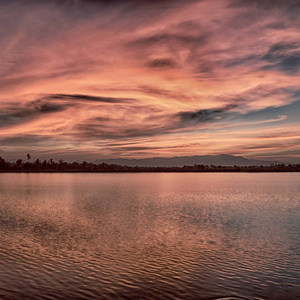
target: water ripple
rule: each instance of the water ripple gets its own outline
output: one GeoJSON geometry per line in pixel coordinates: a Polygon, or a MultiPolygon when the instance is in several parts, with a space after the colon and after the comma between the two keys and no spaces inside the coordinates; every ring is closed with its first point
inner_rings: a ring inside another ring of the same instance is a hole
{"type": "Polygon", "coordinates": [[[259,174],[260,180],[253,181],[251,174],[231,174],[237,178],[228,182],[228,174],[160,174],[158,178],[152,174],[118,174],[108,177],[103,174],[86,174],[82,177],[75,174],[46,174],[39,176],[35,174],[6,174],[0,182],[0,299],[21,299],[222,299],[226,300],[241,299],[297,299],[300,293],[299,265],[300,247],[298,219],[299,215],[299,178],[281,175],[280,180],[274,175],[259,174]],[[169,184],[161,187],[160,180],[168,180],[169,184]]]}

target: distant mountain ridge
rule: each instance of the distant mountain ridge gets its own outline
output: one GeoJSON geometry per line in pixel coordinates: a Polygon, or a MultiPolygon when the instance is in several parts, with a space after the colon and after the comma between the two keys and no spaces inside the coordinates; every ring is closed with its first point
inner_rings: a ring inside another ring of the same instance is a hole
{"type": "Polygon", "coordinates": [[[124,159],[120,158],[116,159],[99,159],[93,162],[97,164],[103,163],[123,165],[132,166],[159,166],[163,167],[164,166],[168,167],[172,166],[176,166],[180,167],[186,165],[192,165],[197,164],[197,165],[234,166],[234,165],[241,166],[251,166],[255,165],[259,166],[261,165],[268,166],[272,164],[280,164],[283,162],[276,161],[272,161],[249,159],[245,158],[241,156],[237,156],[222,154],[220,155],[214,155],[192,156],[186,156],[166,158],[157,157],[142,159],[124,159]]]}

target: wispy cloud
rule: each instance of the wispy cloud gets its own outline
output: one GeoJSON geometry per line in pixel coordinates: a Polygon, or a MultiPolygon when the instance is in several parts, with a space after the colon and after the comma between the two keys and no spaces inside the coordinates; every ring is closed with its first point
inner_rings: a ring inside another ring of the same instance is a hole
{"type": "Polygon", "coordinates": [[[205,123],[213,121],[217,121],[222,119],[227,116],[229,111],[236,107],[236,105],[232,104],[231,104],[221,108],[211,109],[200,110],[193,112],[179,112],[177,115],[182,123],[190,123],[194,124],[199,123],[205,123]]]}
{"type": "Polygon", "coordinates": [[[179,1],[122,0],[36,1],[0,1],[0,95],[0,147],[7,154],[26,150],[43,155],[54,155],[79,159],[101,155],[105,157],[123,155],[131,157],[187,155],[228,153],[258,157],[274,157],[299,159],[294,152],[298,150],[295,140],[299,127],[300,25],[299,16],[300,6],[297,0],[278,1],[226,0],[179,1]],[[291,148],[280,150],[280,143],[269,137],[264,140],[258,136],[269,136],[283,140],[291,148]]]}
{"type": "Polygon", "coordinates": [[[299,71],[300,67],[300,43],[277,43],[272,46],[267,54],[262,57],[262,59],[269,63],[261,68],[267,70],[272,70],[272,69],[292,75],[296,75],[299,71]]]}
{"type": "Polygon", "coordinates": [[[30,121],[38,117],[44,117],[48,114],[50,114],[65,111],[71,104],[62,104],[54,103],[38,100],[27,103],[25,107],[25,105],[17,103],[7,103],[1,107],[0,118],[0,127],[9,126],[30,121]]]}
{"type": "Polygon", "coordinates": [[[53,94],[45,97],[45,98],[50,100],[51,99],[67,100],[76,101],[91,101],[95,102],[112,103],[120,103],[133,102],[134,100],[135,99],[124,98],[104,97],[87,95],[79,94],[53,94]]]}

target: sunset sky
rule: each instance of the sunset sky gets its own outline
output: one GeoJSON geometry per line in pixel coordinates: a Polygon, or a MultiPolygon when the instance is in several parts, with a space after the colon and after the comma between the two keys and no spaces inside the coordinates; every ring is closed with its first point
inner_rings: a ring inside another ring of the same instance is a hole
{"type": "Polygon", "coordinates": [[[30,153],[32,158],[94,161],[101,158],[134,158],[229,154],[258,159],[300,163],[300,1],[296,0],[168,0],[134,0],[128,1],[106,0],[19,0],[0,0],[0,155],[6,159],[26,158],[26,153],[30,153]]]}

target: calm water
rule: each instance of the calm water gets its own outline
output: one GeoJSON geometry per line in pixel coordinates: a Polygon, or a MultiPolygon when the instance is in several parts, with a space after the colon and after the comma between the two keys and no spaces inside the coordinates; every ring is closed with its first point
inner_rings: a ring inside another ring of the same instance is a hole
{"type": "Polygon", "coordinates": [[[247,174],[227,173],[149,174],[0,174],[0,299],[217,299],[221,298],[264,299],[299,299],[300,289],[300,173],[247,174]]]}

